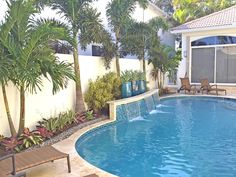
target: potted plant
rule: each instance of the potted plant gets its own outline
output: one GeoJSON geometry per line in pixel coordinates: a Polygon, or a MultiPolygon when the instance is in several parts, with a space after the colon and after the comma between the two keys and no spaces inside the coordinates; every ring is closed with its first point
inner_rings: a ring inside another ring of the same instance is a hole
{"type": "Polygon", "coordinates": [[[145,73],[140,71],[139,73],[138,71],[138,78],[139,82],[138,80],[138,86],[139,92],[140,94],[146,92],[146,78],[145,80],[146,76],[145,78],[145,73]]]}
{"type": "Polygon", "coordinates": [[[138,87],[139,83],[138,79],[139,81],[138,77],[138,73],[140,72],[136,71],[131,71],[131,75],[132,87],[132,96],[138,95],[139,93],[139,88],[138,87]]]}
{"type": "Polygon", "coordinates": [[[122,93],[121,91],[122,98],[127,98],[132,96],[132,91],[131,76],[131,72],[127,70],[123,72],[121,74],[122,90],[122,93]]]}

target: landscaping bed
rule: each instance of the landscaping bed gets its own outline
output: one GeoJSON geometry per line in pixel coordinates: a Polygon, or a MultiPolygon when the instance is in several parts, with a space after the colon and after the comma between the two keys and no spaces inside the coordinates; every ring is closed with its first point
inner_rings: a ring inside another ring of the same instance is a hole
{"type": "Polygon", "coordinates": [[[7,154],[20,152],[30,150],[42,146],[51,145],[56,143],[67,138],[77,131],[82,128],[101,121],[109,118],[105,115],[97,115],[92,111],[88,111],[82,114],[75,114],[71,111],[59,114],[57,117],[52,117],[49,119],[44,119],[37,124],[35,130],[31,131],[26,127],[24,131],[20,136],[16,137],[1,137],[0,142],[0,157],[7,154]]]}

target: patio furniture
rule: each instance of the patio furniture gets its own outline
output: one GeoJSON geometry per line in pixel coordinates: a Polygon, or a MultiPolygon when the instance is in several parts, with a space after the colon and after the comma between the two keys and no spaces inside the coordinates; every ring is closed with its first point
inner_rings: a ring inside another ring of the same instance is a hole
{"type": "Polygon", "coordinates": [[[196,92],[196,85],[191,85],[188,77],[184,77],[186,78],[180,78],[181,82],[181,86],[179,90],[178,91],[179,93],[182,89],[183,90],[185,91],[185,95],[187,90],[189,93],[190,93],[192,90],[194,95],[196,92]]]}
{"type": "MultiPolygon", "coordinates": [[[[12,175],[16,175],[16,173],[20,172],[27,169],[43,164],[49,162],[53,162],[54,160],[58,160],[63,158],[67,158],[68,171],[70,174],[71,170],[70,163],[69,154],[63,153],[55,149],[54,147],[50,146],[46,146],[44,147],[38,148],[31,151],[28,151],[10,155],[4,157],[0,159],[0,171],[1,175],[0,176],[6,177],[12,174],[12,175]]],[[[16,177],[20,177],[18,173],[16,177]]]]}
{"type": "Polygon", "coordinates": [[[225,92],[225,96],[227,93],[226,89],[221,89],[217,87],[217,84],[211,85],[209,83],[208,79],[202,79],[201,82],[201,88],[200,88],[202,91],[202,95],[205,90],[207,93],[207,94],[212,91],[215,91],[218,96],[218,92],[220,92],[218,91],[225,92]]]}
{"type": "MultiPolygon", "coordinates": [[[[26,177],[26,173],[24,172],[18,173],[16,174],[15,167],[15,157],[12,153],[11,155],[7,155],[3,157],[0,158],[0,161],[3,161],[7,159],[11,159],[11,163],[12,167],[11,172],[12,170],[11,174],[15,174],[15,175],[14,175],[10,177],[26,177]]],[[[1,170],[0,173],[0,177],[7,177],[7,174],[3,173],[5,172],[1,170]]]]}

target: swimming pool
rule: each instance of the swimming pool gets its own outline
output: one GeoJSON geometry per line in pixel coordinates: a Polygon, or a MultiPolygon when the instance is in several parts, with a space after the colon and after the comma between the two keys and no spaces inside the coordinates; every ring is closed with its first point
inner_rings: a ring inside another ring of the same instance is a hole
{"type": "Polygon", "coordinates": [[[86,134],[77,141],[76,148],[79,155],[92,164],[110,173],[123,177],[150,177],[154,176],[177,177],[186,177],[190,176],[199,177],[221,177],[236,176],[236,101],[228,99],[203,97],[181,97],[161,100],[157,106],[155,111],[140,118],[129,120],[123,120],[110,125],[99,128],[86,134]]]}

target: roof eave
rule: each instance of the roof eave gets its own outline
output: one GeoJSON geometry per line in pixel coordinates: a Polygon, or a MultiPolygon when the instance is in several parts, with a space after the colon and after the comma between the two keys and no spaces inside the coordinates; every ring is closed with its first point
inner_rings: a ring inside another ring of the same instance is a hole
{"type": "Polygon", "coordinates": [[[166,17],[167,15],[165,12],[153,3],[150,1],[148,1],[150,6],[154,9],[156,10],[164,16],[162,17],[166,17]]]}
{"type": "Polygon", "coordinates": [[[186,33],[199,32],[213,30],[218,30],[232,28],[236,28],[236,25],[234,24],[230,24],[232,25],[218,26],[214,27],[200,28],[189,29],[171,30],[170,32],[173,34],[179,34],[186,33]]]}

